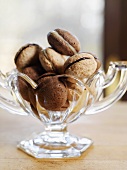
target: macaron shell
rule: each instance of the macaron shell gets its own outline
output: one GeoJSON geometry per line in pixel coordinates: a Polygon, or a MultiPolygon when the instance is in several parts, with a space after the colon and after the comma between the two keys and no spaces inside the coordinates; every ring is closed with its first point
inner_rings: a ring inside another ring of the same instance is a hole
{"type": "Polygon", "coordinates": [[[74,47],[77,53],[80,51],[80,43],[76,36],[73,35],[69,32],[65,30],[57,29],[54,30],[57,31],[59,34],[60,35],[72,46],[74,47]]]}
{"type": "Polygon", "coordinates": [[[67,98],[67,90],[64,84],[58,80],[57,76],[52,76],[48,77],[45,77],[41,79],[41,83],[38,86],[37,92],[36,93],[38,97],[38,101],[42,107],[43,107],[48,110],[57,111],[61,110],[59,109],[61,108],[66,104],[67,98]]]}
{"type": "Polygon", "coordinates": [[[75,76],[80,79],[88,78],[90,76],[96,71],[97,67],[97,63],[92,55],[85,53],[79,53],[81,54],[77,54],[71,57],[65,62],[64,69],[66,74],[69,74],[75,76]]]}
{"type": "Polygon", "coordinates": [[[48,48],[44,50],[43,51],[39,56],[39,59],[42,65],[47,72],[52,72],[61,73],[61,71],[63,68],[63,66],[67,58],[66,56],[60,54],[51,48],[48,48]]]}
{"type": "Polygon", "coordinates": [[[47,52],[46,50],[48,56],[49,56],[51,62],[56,73],[61,73],[63,68],[63,66],[66,60],[67,60],[67,56],[63,55],[60,54],[51,48],[47,48],[47,52]]]}
{"type": "Polygon", "coordinates": [[[68,32],[64,30],[58,29],[56,29],[56,30],[49,33],[47,37],[48,39],[48,41],[52,48],[54,49],[61,54],[69,56],[71,56],[75,54],[80,50],[80,45],[78,40],[77,42],[77,40],[73,35],[68,32]],[[58,30],[60,33],[60,34],[57,32],[58,30]],[[73,45],[73,46],[71,45],[72,43],[73,45]],[[66,34],[68,35],[63,35],[66,34]],[[65,37],[66,39],[63,38],[65,37]],[[76,46],[76,50],[75,48],[76,46]]]}
{"type": "MultiPolygon", "coordinates": [[[[32,88],[22,77],[18,77],[17,84],[18,82],[17,86],[18,84],[18,89],[23,99],[29,102],[31,102],[30,97],[31,99],[31,95],[33,100],[33,94],[34,96],[33,92],[34,93],[32,88]]],[[[32,67],[28,67],[24,68],[22,72],[32,79],[32,80],[37,81],[38,78],[41,74],[42,73],[40,69],[34,66],[32,67]]],[[[32,104],[35,106],[33,103],[32,104]]]]}
{"type": "Polygon", "coordinates": [[[34,65],[39,64],[39,54],[42,49],[39,45],[35,44],[28,44],[24,46],[25,47],[20,48],[16,55],[14,60],[18,70],[22,72],[22,69],[28,66],[30,66],[34,65]]]}
{"type": "Polygon", "coordinates": [[[89,52],[86,53],[92,55],[97,63],[97,67],[96,71],[98,71],[101,66],[101,63],[99,59],[93,54],[89,52]]]}
{"type": "Polygon", "coordinates": [[[38,66],[32,66],[24,68],[22,72],[32,79],[32,80],[36,81],[40,76],[46,72],[42,67],[38,66]]]}
{"type": "Polygon", "coordinates": [[[48,34],[48,41],[52,48],[53,48],[58,52],[61,54],[71,56],[75,54],[76,53],[72,51],[68,45],[68,43],[63,39],[62,39],[58,36],[53,33],[49,33],[51,34],[48,34]]]}

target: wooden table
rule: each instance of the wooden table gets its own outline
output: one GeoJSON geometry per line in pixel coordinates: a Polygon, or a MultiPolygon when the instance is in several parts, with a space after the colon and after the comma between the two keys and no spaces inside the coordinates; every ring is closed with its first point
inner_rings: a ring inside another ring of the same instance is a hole
{"type": "Polygon", "coordinates": [[[74,134],[81,136],[85,136],[93,139],[94,143],[87,151],[83,153],[81,157],[77,158],[65,159],[43,159],[39,160],[32,157],[17,149],[16,146],[19,141],[27,137],[34,132],[41,132],[43,129],[43,127],[39,121],[29,116],[22,116],[10,114],[6,111],[0,109],[0,170],[127,170],[127,103],[118,102],[109,109],[101,113],[94,115],[88,116],[84,116],[75,122],[71,125],[69,125],[69,131],[74,134]]]}

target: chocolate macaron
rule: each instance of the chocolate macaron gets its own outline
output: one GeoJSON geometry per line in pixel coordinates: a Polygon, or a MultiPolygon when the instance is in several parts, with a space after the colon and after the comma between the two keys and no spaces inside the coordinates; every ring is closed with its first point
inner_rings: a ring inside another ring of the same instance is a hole
{"type": "Polygon", "coordinates": [[[97,63],[93,55],[88,53],[78,53],[80,54],[72,55],[74,56],[68,58],[64,65],[64,71],[67,75],[68,74],[75,76],[80,79],[81,79],[81,80],[89,77],[96,71],[97,67],[97,63]]]}
{"type": "Polygon", "coordinates": [[[67,56],[63,55],[61,55],[61,54],[57,52],[53,49],[49,47],[42,51],[39,56],[40,62],[42,66],[47,72],[51,72],[60,73],[62,72],[63,66],[66,60],[67,60],[67,56]]]}
{"type": "MultiPolygon", "coordinates": [[[[31,102],[30,97],[29,99],[29,95],[32,89],[32,88],[26,81],[26,80],[21,77],[18,77],[18,81],[17,84],[18,82],[17,86],[18,84],[18,89],[23,99],[29,102],[31,102]],[[29,93],[29,89],[30,91],[29,93]]],[[[44,70],[39,67],[35,66],[30,66],[32,67],[27,67],[22,70],[22,72],[28,76],[34,81],[36,82],[40,75],[41,76],[44,72],[42,71],[44,70]]],[[[34,94],[30,94],[32,95],[34,94]]]]}
{"type": "Polygon", "coordinates": [[[39,54],[41,53],[42,49],[39,45],[35,44],[28,44],[20,48],[18,52],[17,52],[15,56],[14,61],[16,65],[18,70],[19,70],[21,73],[23,69],[29,66],[38,65],[39,65],[40,61],[39,63],[39,54]]]}
{"type": "Polygon", "coordinates": [[[67,89],[65,85],[62,81],[59,80],[58,76],[53,76],[45,74],[47,75],[42,77],[39,80],[39,84],[36,90],[36,94],[39,102],[41,106],[48,110],[55,111],[59,111],[66,110],[69,105],[68,101],[67,100],[67,89]]]}
{"type": "Polygon", "coordinates": [[[48,41],[52,48],[54,49],[61,54],[69,56],[71,56],[79,52],[80,50],[80,43],[78,39],[73,35],[69,32],[65,30],[61,29],[56,29],[53,31],[49,32],[47,37],[48,39],[48,41]]]}

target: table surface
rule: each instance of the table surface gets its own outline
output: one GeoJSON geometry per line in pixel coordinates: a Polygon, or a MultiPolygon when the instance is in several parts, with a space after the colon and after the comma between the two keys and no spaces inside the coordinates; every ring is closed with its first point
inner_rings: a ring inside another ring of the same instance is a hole
{"type": "Polygon", "coordinates": [[[85,136],[90,138],[94,141],[93,145],[78,158],[54,159],[36,159],[28,155],[21,151],[16,148],[17,143],[23,139],[29,136],[34,132],[39,132],[43,131],[43,127],[39,121],[30,116],[23,116],[15,115],[11,114],[4,110],[0,109],[0,170],[61,170],[105,170],[127,170],[127,103],[117,102],[116,104],[107,110],[102,112],[95,115],[84,116],[69,126],[69,131],[74,134],[80,136],[85,136]]]}

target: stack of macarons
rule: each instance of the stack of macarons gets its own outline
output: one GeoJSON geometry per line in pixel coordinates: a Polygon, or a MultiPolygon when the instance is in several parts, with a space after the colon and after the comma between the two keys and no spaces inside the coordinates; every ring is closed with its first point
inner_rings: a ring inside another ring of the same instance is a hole
{"type": "MultiPolygon", "coordinates": [[[[87,52],[80,52],[80,43],[78,39],[74,35],[67,31],[62,29],[56,29],[48,33],[47,38],[50,45],[51,46],[44,49],[37,44],[28,44],[19,49],[15,56],[14,60],[18,71],[25,74],[38,84],[38,88],[34,90],[22,77],[18,77],[18,83],[19,91],[23,99],[29,102],[34,113],[38,114],[37,107],[37,101],[44,108],[47,110],[56,111],[62,111],[66,110],[69,106],[72,99],[73,91],[77,91],[78,96],[82,93],[79,87],[77,87],[76,83],[70,81],[65,81],[59,78],[59,75],[65,74],[74,76],[80,80],[83,81],[89,78],[89,77],[97,72],[101,65],[100,61],[92,54],[87,52]]],[[[77,99],[80,97],[76,97],[77,99]]]]}

